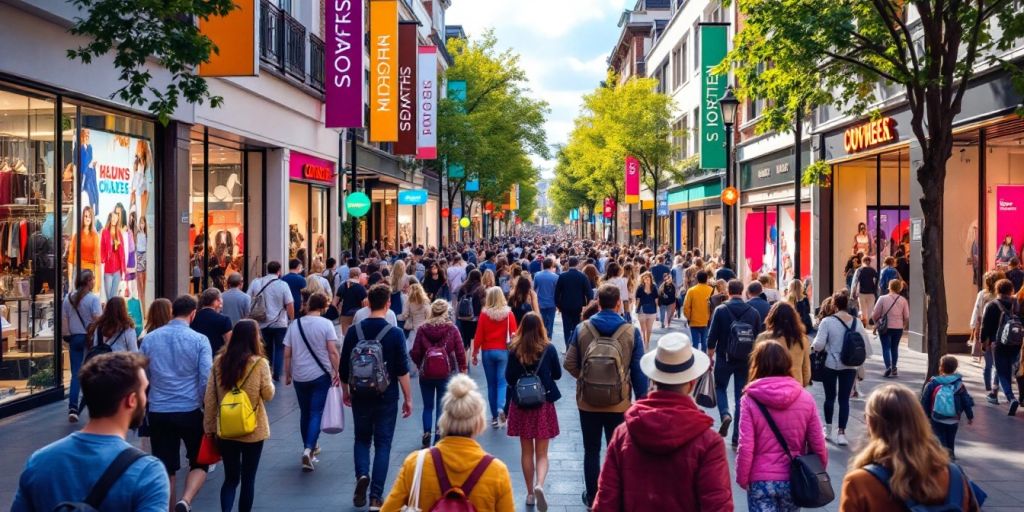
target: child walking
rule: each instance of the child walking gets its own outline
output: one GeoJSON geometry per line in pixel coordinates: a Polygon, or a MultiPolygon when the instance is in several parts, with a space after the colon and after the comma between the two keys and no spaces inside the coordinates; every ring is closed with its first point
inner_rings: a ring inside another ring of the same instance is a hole
{"type": "Polygon", "coordinates": [[[957,373],[958,361],[952,354],[941,357],[939,368],[940,374],[930,379],[926,384],[922,393],[921,402],[924,409],[929,418],[933,431],[943,447],[947,449],[951,458],[955,459],[954,449],[955,441],[961,416],[966,414],[969,425],[973,423],[973,408],[974,402],[963,383],[961,374],[957,373]]]}

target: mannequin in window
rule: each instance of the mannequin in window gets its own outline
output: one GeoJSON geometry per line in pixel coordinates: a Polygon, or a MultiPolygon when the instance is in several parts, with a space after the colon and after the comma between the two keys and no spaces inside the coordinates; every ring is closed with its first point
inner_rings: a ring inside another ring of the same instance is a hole
{"type": "MultiPolygon", "coordinates": [[[[90,206],[84,206],[81,215],[81,225],[79,231],[71,236],[69,247],[67,264],[70,269],[69,275],[78,275],[79,270],[90,270],[95,275],[100,275],[99,270],[101,259],[101,249],[100,236],[96,229],[94,218],[94,209],[90,206]],[[78,263],[78,254],[81,258],[81,269],[74,268],[78,263]]],[[[98,278],[94,283],[94,292],[98,292],[100,284],[98,278]]]]}
{"type": "Polygon", "coordinates": [[[144,216],[147,211],[149,197],[149,193],[147,185],[149,173],[151,172],[152,161],[149,144],[147,141],[139,139],[136,144],[135,154],[132,171],[130,199],[130,205],[134,211],[138,211],[140,216],[144,216]]]}
{"type": "Polygon", "coordinates": [[[1012,234],[1006,234],[1001,244],[996,251],[996,266],[1007,266],[1011,258],[1017,257],[1017,252],[1014,245],[1012,234]]]}
{"type": "Polygon", "coordinates": [[[871,239],[867,232],[866,224],[862,222],[858,224],[857,233],[854,237],[853,252],[855,254],[861,253],[865,255],[871,255],[871,239]]]}
{"type": "Polygon", "coordinates": [[[96,167],[97,163],[93,160],[93,150],[90,141],[90,129],[82,128],[79,133],[79,145],[78,149],[79,157],[82,188],[81,192],[88,196],[89,204],[95,212],[98,208],[98,185],[96,173],[96,167]]]}
{"type": "Polygon", "coordinates": [[[100,247],[101,259],[103,266],[103,281],[104,299],[108,300],[117,295],[118,288],[125,273],[125,263],[123,249],[124,241],[118,211],[115,207],[115,210],[109,213],[101,235],[100,247]]]}
{"type": "Polygon", "coordinates": [[[135,236],[137,286],[139,298],[142,307],[142,311],[147,311],[145,302],[146,298],[146,279],[147,273],[146,256],[148,248],[148,223],[145,215],[140,215],[138,221],[135,236]]]}

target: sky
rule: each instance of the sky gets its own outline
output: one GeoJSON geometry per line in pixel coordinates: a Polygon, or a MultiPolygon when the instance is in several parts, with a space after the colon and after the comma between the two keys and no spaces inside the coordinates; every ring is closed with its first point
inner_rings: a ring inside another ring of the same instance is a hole
{"type": "MultiPolygon", "coordinates": [[[[547,101],[551,110],[545,127],[549,144],[565,143],[581,104],[582,96],[594,89],[605,76],[607,68],[606,60],[619,36],[618,21],[623,11],[634,4],[636,0],[453,0],[446,14],[446,24],[462,25],[471,39],[489,28],[494,28],[500,48],[511,48],[521,56],[521,63],[530,81],[529,87],[535,97],[547,101]]],[[[553,177],[554,161],[532,157],[545,178],[553,177]]]]}

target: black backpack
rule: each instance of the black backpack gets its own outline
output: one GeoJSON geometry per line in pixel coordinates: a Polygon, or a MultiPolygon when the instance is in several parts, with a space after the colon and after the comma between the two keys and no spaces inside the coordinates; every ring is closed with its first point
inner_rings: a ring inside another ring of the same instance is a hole
{"type": "Polygon", "coordinates": [[[459,300],[457,310],[457,319],[465,321],[477,321],[478,317],[476,316],[473,301],[473,293],[465,293],[459,300]]]}
{"type": "Polygon", "coordinates": [[[96,329],[96,341],[95,343],[86,354],[83,360],[83,364],[91,359],[100,355],[112,353],[113,352],[112,345],[115,344],[120,337],[124,335],[124,330],[108,344],[102,340],[102,335],[99,328],[96,329]]]}
{"type": "Polygon", "coordinates": [[[54,512],[97,512],[111,489],[127,469],[137,461],[147,455],[135,447],[128,447],[121,451],[118,456],[114,459],[91,489],[84,501],[76,502],[61,502],[54,508],[54,512]]]}
{"type": "Polygon", "coordinates": [[[1020,347],[1024,342],[1024,327],[1018,314],[1014,311],[1007,311],[998,298],[995,302],[1001,313],[999,326],[996,337],[997,341],[1002,345],[1014,347],[1020,347]]]}
{"type": "Polygon", "coordinates": [[[848,327],[840,318],[835,317],[845,328],[839,360],[842,364],[849,367],[857,367],[862,365],[865,361],[867,357],[866,346],[866,342],[860,332],[856,329],[858,320],[854,318],[848,327]]]}
{"type": "Polygon", "coordinates": [[[533,409],[541,407],[546,401],[546,389],[541,379],[538,374],[543,363],[547,351],[546,348],[532,373],[524,368],[525,373],[516,380],[515,387],[515,403],[518,408],[525,409],[533,409]]]}
{"type": "Polygon", "coordinates": [[[754,311],[752,307],[744,304],[745,310],[739,317],[735,316],[730,307],[726,304],[724,308],[728,313],[732,319],[729,329],[729,334],[726,340],[725,351],[728,360],[733,361],[747,361],[753,349],[756,336],[756,332],[754,327],[742,318],[750,311],[754,311]]]}

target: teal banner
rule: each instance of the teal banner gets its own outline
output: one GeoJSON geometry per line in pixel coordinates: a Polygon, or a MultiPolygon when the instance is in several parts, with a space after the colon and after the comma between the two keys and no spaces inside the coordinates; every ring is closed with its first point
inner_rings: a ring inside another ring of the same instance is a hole
{"type": "Polygon", "coordinates": [[[465,170],[463,165],[459,164],[448,164],[448,174],[449,178],[461,178],[465,177],[465,170]]]}
{"type": "Polygon", "coordinates": [[[467,98],[467,85],[466,81],[458,80],[453,80],[448,82],[447,89],[449,98],[458,103],[461,111],[465,112],[465,105],[467,98]]]}
{"type": "Polygon", "coordinates": [[[704,169],[724,169],[726,165],[725,144],[725,132],[718,101],[724,94],[729,76],[712,74],[711,70],[722,62],[728,52],[728,25],[701,24],[700,29],[700,65],[701,75],[700,134],[700,167],[704,169]]]}

